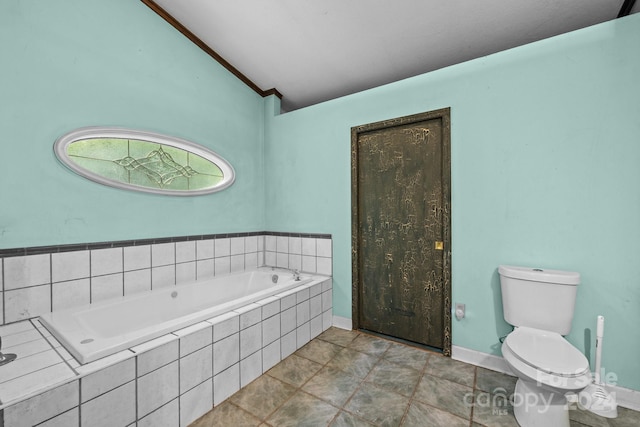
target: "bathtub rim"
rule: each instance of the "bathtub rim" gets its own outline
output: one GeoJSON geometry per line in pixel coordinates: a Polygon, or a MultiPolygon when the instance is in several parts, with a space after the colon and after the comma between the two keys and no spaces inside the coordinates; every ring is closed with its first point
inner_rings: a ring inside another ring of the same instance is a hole
{"type": "MultiPolygon", "coordinates": [[[[284,297],[310,287],[316,284],[321,283],[331,277],[315,273],[301,273],[301,281],[293,281],[287,286],[279,289],[274,293],[268,292],[256,294],[251,294],[251,298],[246,297],[242,302],[234,303],[232,307],[225,307],[214,310],[204,310],[185,316],[180,317],[178,321],[165,322],[170,324],[144,335],[96,350],[82,353],[77,350],[75,344],[71,343],[66,335],[57,330],[55,326],[50,323],[50,319],[55,323],[54,318],[71,318],[73,313],[89,310],[93,307],[106,307],[119,303],[125,298],[134,299],[142,299],[154,290],[128,296],[119,297],[95,303],[44,314],[37,318],[44,328],[54,336],[82,367],[89,364],[119,353],[144,343],[200,323],[209,321],[227,313],[236,312],[239,317],[242,313],[236,310],[272,297],[284,297]]],[[[256,271],[291,273],[289,269],[263,266],[250,270],[219,275],[203,280],[165,287],[157,290],[159,292],[169,292],[178,288],[208,281],[256,271]]],[[[152,329],[155,327],[149,327],[142,330],[152,329]]]]}

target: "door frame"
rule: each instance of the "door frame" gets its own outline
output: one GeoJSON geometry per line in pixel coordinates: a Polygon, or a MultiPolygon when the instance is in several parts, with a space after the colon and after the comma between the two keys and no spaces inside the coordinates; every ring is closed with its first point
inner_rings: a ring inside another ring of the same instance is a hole
{"type": "Polygon", "coordinates": [[[358,179],[359,175],[358,152],[358,143],[359,135],[363,133],[430,120],[438,119],[442,120],[442,160],[443,236],[444,240],[443,261],[443,301],[444,325],[442,354],[451,357],[451,215],[451,166],[450,107],[437,110],[351,127],[351,181],[352,257],[352,322],[354,331],[360,329],[361,290],[360,285],[360,247],[359,223],[360,219],[358,179]]]}

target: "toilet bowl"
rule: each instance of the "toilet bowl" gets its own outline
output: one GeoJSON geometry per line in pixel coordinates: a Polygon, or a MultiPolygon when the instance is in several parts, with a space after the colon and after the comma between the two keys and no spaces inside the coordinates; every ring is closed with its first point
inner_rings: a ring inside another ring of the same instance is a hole
{"type": "Polygon", "coordinates": [[[502,346],[502,353],[505,361],[518,378],[513,398],[514,415],[521,427],[569,427],[568,403],[565,394],[579,392],[591,382],[591,375],[587,358],[563,337],[570,331],[576,292],[580,276],[576,273],[519,267],[499,266],[505,320],[514,326],[514,330],[506,336],[502,346]]]}
{"type": "Polygon", "coordinates": [[[515,417],[522,426],[541,426],[568,427],[567,401],[565,394],[569,392],[579,392],[591,382],[591,375],[586,357],[557,333],[520,326],[505,338],[502,348],[503,358],[518,377],[513,401],[515,417]]]}
{"type": "Polygon", "coordinates": [[[559,334],[553,332],[524,327],[519,327],[506,337],[502,347],[503,355],[512,368],[527,378],[555,391],[566,393],[579,391],[588,385],[590,381],[590,373],[588,361],[584,355],[559,334]]]}

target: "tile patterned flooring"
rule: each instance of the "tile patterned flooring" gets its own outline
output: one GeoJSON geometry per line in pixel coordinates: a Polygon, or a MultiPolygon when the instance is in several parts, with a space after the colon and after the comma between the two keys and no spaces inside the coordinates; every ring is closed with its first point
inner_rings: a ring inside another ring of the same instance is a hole
{"type": "MultiPolygon", "coordinates": [[[[483,426],[518,426],[505,396],[512,394],[516,381],[514,377],[443,357],[439,354],[408,346],[356,331],[348,331],[332,327],[195,422],[190,427],[235,426],[294,427],[341,426],[452,426],[478,427],[483,426]]],[[[571,427],[627,427],[640,425],[640,413],[619,407],[619,418],[607,419],[573,408],[571,412],[571,427]]]]}

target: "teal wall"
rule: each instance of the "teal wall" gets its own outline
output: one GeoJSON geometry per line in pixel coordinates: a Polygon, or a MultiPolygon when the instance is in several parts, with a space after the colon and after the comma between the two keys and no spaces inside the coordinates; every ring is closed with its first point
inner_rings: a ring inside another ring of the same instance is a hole
{"type": "Polygon", "coordinates": [[[0,248],[224,232],[268,230],[331,233],[334,237],[334,314],[351,317],[350,221],[350,127],[451,106],[452,125],[453,301],[467,303],[467,318],[453,325],[453,345],[499,355],[498,337],[511,330],[503,320],[496,268],[501,263],[576,270],[582,274],[571,342],[593,355],[593,340],[584,341],[598,314],[606,316],[604,368],[619,375],[618,385],[640,390],[640,371],[637,367],[640,339],[636,330],[640,320],[640,143],[640,88],[637,77],[640,73],[640,14],[617,20],[290,113],[278,115],[279,101],[273,97],[262,99],[137,0],[63,0],[55,2],[6,0],[0,3],[0,148],[0,248]],[[60,134],[87,125],[124,126],[179,136],[211,148],[233,164],[239,176],[230,189],[205,197],[180,198],[135,193],[96,185],[67,171],[54,157],[51,145],[60,134]]]}
{"type": "Polygon", "coordinates": [[[593,356],[596,316],[601,313],[606,318],[603,365],[607,372],[617,373],[619,386],[640,390],[640,333],[640,207],[640,48],[640,14],[546,40],[286,114],[274,115],[270,104],[265,125],[266,216],[267,230],[328,232],[334,235],[334,314],[351,318],[350,187],[350,127],[451,106],[452,170],[452,278],[453,301],[467,304],[467,318],[453,324],[453,345],[499,355],[498,338],[511,330],[502,317],[497,265],[508,264],[574,270],[582,274],[572,332],[567,339],[593,356]]]}
{"type": "Polygon", "coordinates": [[[0,158],[0,248],[241,231],[264,230],[262,153],[263,149],[263,99],[138,0],[65,0],[61,1],[3,0],[0,5],[0,121],[2,154],[0,158]],[[52,147],[57,137],[76,128],[91,125],[130,127],[184,138],[208,147],[226,159],[235,167],[238,177],[233,186],[222,192],[206,196],[182,198],[143,194],[97,185],[70,172],[55,159],[52,147]]]}

